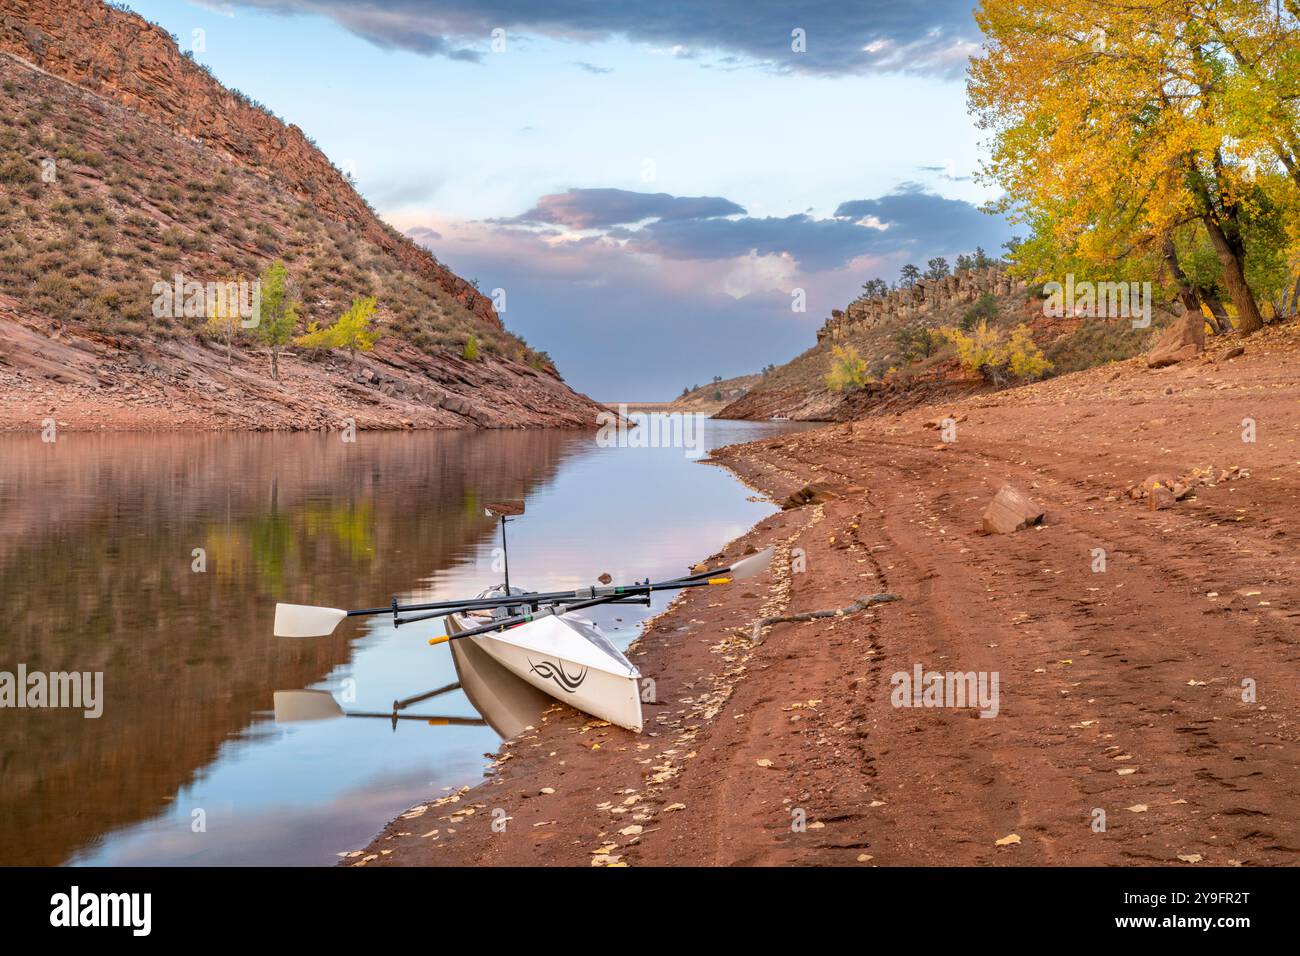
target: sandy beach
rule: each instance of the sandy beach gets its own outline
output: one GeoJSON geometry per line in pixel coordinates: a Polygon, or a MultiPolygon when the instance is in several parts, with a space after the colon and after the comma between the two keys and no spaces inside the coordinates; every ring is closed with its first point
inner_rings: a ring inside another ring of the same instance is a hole
{"type": "Polygon", "coordinates": [[[503,743],[481,785],[436,795],[391,823],[364,851],[341,849],[343,865],[1220,865],[1293,865],[1300,850],[1300,814],[1289,797],[1300,781],[1297,665],[1299,553],[1294,544],[1300,486],[1300,411],[1293,325],[1255,336],[1239,358],[1218,342],[1203,360],[1153,372],[1133,361],[1011,391],[721,449],[714,460],[778,503],[810,484],[821,490],[813,502],[774,513],[707,564],[773,545],[778,554],[768,575],[742,586],[688,592],[649,625],[628,655],[657,685],[644,734],[634,735],[556,705],[534,730],[503,743]],[[891,702],[894,678],[920,667],[998,675],[998,713],[985,720],[975,707],[900,707],[891,702]],[[980,534],[981,511],[1006,482],[1026,492],[1047,511],[1043,525],[1008,535],[980,534]],[[1153,473],[1185,473],[1197,467],[1214,474],[1189,497],[1159,510],[1128,491],[1153,473]],[[873,592],[894,592],[899,601],[830,620],[777,624],[752,643],[753,622],[763,617],[843,607],[873,592]],[[957,421],[957,441],[939,442],[935,416],[957,421]],[[1255,442],[1242,441],[1246,418],[1256,423],[1255,442]]]}

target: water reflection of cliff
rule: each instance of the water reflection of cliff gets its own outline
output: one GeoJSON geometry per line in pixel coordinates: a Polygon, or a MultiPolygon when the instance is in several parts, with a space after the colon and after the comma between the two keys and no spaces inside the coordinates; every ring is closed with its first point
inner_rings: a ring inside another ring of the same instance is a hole
{"type": "Polygon", "coordinates": [[[523,494],[553,476],[561,460],[591,439],[571,433],[534,431],[366,435],[348,445],[335,436],[66,436],[53,446],[31,439],[0,438],[0,595],[5,611],[0,631],[0,671],[24,662],[31,671],[104,671],[104,716],[88,721],[79,712],[0,710],[0,864],[56,864],[110,829],[153,816],[270,702],[271,688],[307,686],[349,658],[350,624],[331,639],[296,642],[271,640],[272,605],[278,599],[343,606],[374,605],[454,562],[494,530],[479,503],[523,494]],[[194,548],[206,549],[207,573],[192,571],[194,548]]]}

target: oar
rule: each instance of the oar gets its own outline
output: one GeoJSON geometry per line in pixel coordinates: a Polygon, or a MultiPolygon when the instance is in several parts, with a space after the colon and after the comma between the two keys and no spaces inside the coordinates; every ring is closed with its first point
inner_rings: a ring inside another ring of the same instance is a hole
{"type": "Polygon", "coordinates": [[[632,594],[644,594],[647,598],[653,590],[672,590],[693,587],[723,585],[756,576],[769,566],[772,558],[772,549],[769,548],[716,572],[716,576],[706,577],[707,572],[690,577],[661,583],[624,586],[620,588],[621,594],[603,596],[575,603],[557,602],[533,613],[504,618],[475,628],[432,638],[427,643],[435,645],[454,640],[507,629],[552,615],[560,615],[595,606],[620,602],[632,594]]]}
{"type": "Polygon", "coordinates": [[[418,695],[399,700],[395,700],[393,704],[393,712],[404,709],[412,704],[424,701],[461,688],[459,681],[440,688],[418,695]]]}
{"type": "Polygon", "coordinates": [[[274,691],[274,718],[277,723],[290,723],[333,719],[346,717],[390,719],[394,722],[401,720],[423,721],[431,725],[482,726],[487,724],[483,719],[452,716],[410,715],[393,713],[344,711],[328,691],[310,690],[274,691]]]}
{"type": "Polygon", "coordinates": [[[634,599],[657,590],[668,590],[711,583],[725,583],[754,576],[766,569],[771,562],[773,553],[771,547],[741,560],[730,566],[653,584],[596,586],[575,590],[403,605],[394,600],[388,607],[353,610],[277,603],[273,634],[285,637],[317,637],[330,635],[346,617],[393,613],[396,625],[437,617],[460,610],[477,610],[514,605],[562,604],[577,601],[606,598],[598,603],[609,603],[622,599],[634,599]],[[415,617],[399,618],[399,612],[434,612],[415,617]]]}

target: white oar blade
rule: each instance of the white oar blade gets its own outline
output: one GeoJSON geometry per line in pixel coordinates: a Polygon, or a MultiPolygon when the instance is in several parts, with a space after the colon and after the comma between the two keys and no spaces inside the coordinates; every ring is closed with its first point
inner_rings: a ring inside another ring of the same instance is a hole
{"type": "Polygon", "coordinates": [[[273,694],[275,722],[282,723],[308,721],[337,718],[345,716],[344,712],[329,692],[316,690],[299,690],[297,691],[277,691],[273,694]]]}
{"type": "Polygon", "coordinates": [[[284,637],[313,637],[326,636],[332,633],[339,622],[347,616],[347,611],[339,609],[278,603],[276,607],[274,626],[274,635],[284,637]]]}
{"type": "Polygon", "coordinates": [[[768,569],[773,559],[774,549],[770,547],[755,554],[744,558],[732,565],[729,575],[733,580],[742,580],[755,577],[768,569]]]}

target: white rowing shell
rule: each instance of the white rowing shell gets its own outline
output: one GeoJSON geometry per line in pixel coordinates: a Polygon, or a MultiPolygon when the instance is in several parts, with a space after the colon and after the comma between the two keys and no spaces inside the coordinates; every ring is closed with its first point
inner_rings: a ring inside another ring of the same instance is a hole
{"type": "MultiPolygon", "coordinates": [[[[571,614],[548,616],[504,631],[467,638],[516,676],[553,697],[591,715],[636,732],[642,731],[639,672],[590,620],[571,614]]],[[[460,624],[474,626],[474,618],[462,618],[460,624]]]]}

